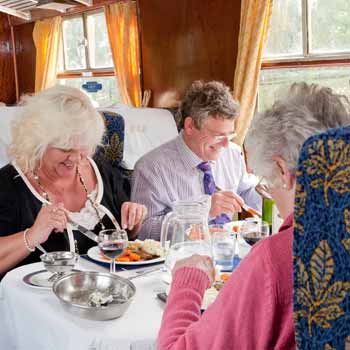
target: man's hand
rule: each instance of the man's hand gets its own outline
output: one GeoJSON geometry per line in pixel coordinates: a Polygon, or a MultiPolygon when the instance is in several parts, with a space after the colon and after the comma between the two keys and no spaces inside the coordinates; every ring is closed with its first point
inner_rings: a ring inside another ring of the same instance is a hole
{"type": "Polygon", "coordinates": [[[213,193],[211,201],[210,217],[215,217],[224,213],[231,215],[236,212],[241,212],[243,208],[241,208],[244,203],[243,199],[235,193],[231,191],[219,191],[214,193],[213,193]]]}

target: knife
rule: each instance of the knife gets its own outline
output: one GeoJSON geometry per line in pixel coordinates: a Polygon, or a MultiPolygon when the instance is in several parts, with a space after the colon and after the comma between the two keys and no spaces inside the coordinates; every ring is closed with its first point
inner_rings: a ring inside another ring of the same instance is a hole
{"type": "Polygon", "coordinates": [[[74,228],[81,232],[83,234],[90,239],[98,243],[98,237],[93,231],[89,230],[83,226],[79,224],[76,223],[69,218],[68,221],[70,224],[74,226],[74,228]]]}

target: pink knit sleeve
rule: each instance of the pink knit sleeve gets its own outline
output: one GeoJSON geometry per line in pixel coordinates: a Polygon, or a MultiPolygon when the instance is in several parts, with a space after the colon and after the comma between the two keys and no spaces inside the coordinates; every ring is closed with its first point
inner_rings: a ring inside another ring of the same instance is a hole
{"type": "Polygon", "coordinates": [[[209,279],[205,272],[198,269],[185,267],[177,270],[173,278],[171,289],[163,316],[162,322],[162,326],[159,333],[158,344],[158,349],[188,349],[184,343],[185,339],[183,335],[191,324],[198,321],[201,315],[201,304],[205,290],[209,287],[209,279]]]}
{"type": "MultiPolygon", "coordinates": [[[[242,262],[221,291],[217,299],[205,312],[201,318],[200,307],[203,295],[208,282],[205,273],[197,269],[184,268],[177,271],[174,277],[168,301],[164,313],[161,327],[158,338],[158,350],[201,350],[205,349],[222,350],[238,349],[251,350],[260,350],[274,349],[280,331],[278,321],[282,315],[278,314],[286,310],[279,310],[276,293],[277,293],[275,270],[267,256],[265,244],[258,244],[242,262]]],[[[294,348],[286,346],[283,350],[294,348]]]]}

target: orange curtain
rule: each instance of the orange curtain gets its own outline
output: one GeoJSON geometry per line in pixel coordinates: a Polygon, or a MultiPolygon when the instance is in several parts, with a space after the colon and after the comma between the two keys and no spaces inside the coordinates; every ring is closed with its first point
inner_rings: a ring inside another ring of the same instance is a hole
{"type": "Polygon", "coordinates": [[[55,84],[57,68],[59,46],[61,31],[62,17],[55,17],[36,21],[33,32],[33,38],[36,49],[36,61],[35,84],[35,92],[38,92],[54,85],[55,84]]]}
{"type": "Polygon", "coordinates": [[[240,115],[237,121],[236,128],[237,136],[234,141],[242,146],[246,134],[254,114],[255,109],[262,58],[263,48],[266,39],[271,16],[273,0],[241,0],[241,7],[240,32],[239,34],[238,51],[234,81],[234,87],[235,97],[240,103],[240,115]]]}
{"type": "Polygon", "coordinates": [[[111,48],[117,81],[120,93],[125,103],[132,106],[139,107],[141,103],[140,65],[140,57],[139,40],[137,14],[136,3],[133,1],[125,1],[116,3],[106,6],[105,11],[109,40],[111,48]]]}

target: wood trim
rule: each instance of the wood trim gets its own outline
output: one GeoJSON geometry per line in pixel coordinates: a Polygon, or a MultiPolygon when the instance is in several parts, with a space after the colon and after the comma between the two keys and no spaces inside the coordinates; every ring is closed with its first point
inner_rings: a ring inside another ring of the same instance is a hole
{"type": "Polygon", "coordinates": [[[90,6],[79,6],[68,9],[62,16],[64,17],[67,16],[74,14],[79,14],[85,12],[96,10],[102,8],[104,8],[104,6],[122,1],[124,0],[94,0],[94,5],[90,6]]]}
{"type": "Polygon", "coordinates": [[[350,58],[346,58],[348,59],[330,59],[324,60],[318,59],[320,60],[298,61],[291,61],[269,62],[263,62],[261,68],[264,69],[285,68],[311,67],[329,66],[342,65],[350,65],[350,58]]]}
{"type": "Polygon", "coordinates": [[[125,0],[94,0],[94,4],[90,6],[83,5],[74,7],[69,9],[64,13],[52,10],[40,9],[33,9],[31,12],[32,17],[31,20],[26,20],[11,16],[11,25],[15,26],[20,25],[26,23],[33,22],[38,20],[52,17],[56,16],[60,16],[64,17],[82,13],[84,12],[91,11],[102,8],[107,5],[119,2],[125,0]]]}
{"type": "MultiPolygon", "coordinates": [[[[20,101],[19,100],[19,91],[18,72],[17,67],[16,50],[15,37],[14,33],[14,29],[12,25],[10,25],[10,29],[11,35],[12,51],[14,70],[15,87],[16,97],[16,102],[20,101]]],[[[9,25],[10,23],[10,17],[8,14],[8,19],[9,25]]]]}
{"type": "Polygon", "coordinates": [[[139,54],[140,60],[139,64],[140,74],[140,84],[142,96],[141,95],[141,100],[142,100],[144,92],[144,85],[143,68],[142,70],[143,64],[142,45],[142,33],[141,22],[142,24],[141,17],[141,13],[139,0],[137,0],[136,4],[137,20],[138,33],[139,45],[139,54]]]}
{"type": "Polygon", "coordinates": [[[102,77],[115,76],[115,75],[114,71],[94,71],[96,72],[91,72],[92,75],[90,76],[85,76],[80,72],[62,73],[57,74],[57,78],[59,79],[70,78],[79,78],[98,77],[102,77]]]}

